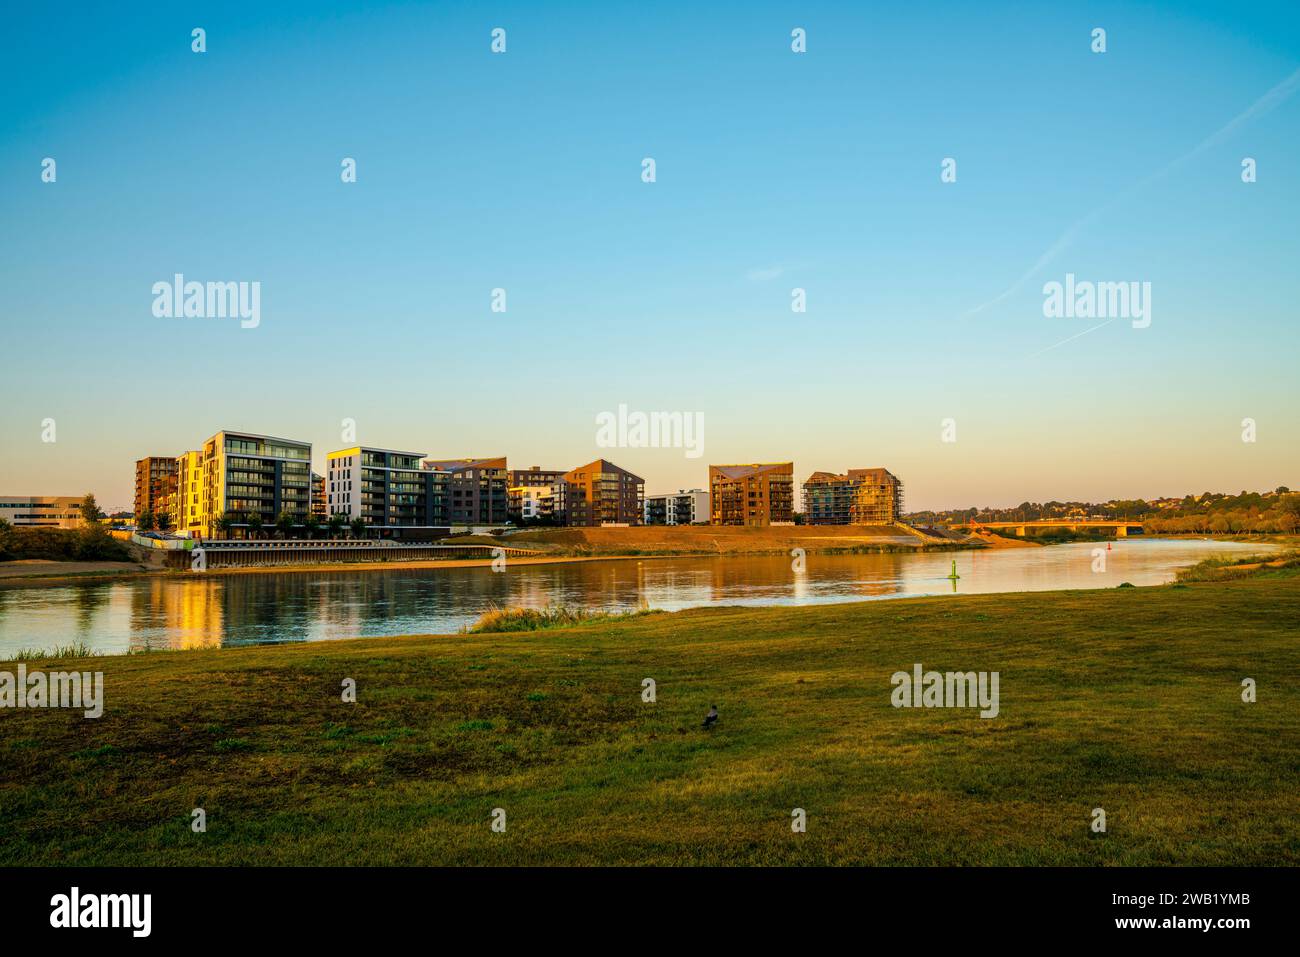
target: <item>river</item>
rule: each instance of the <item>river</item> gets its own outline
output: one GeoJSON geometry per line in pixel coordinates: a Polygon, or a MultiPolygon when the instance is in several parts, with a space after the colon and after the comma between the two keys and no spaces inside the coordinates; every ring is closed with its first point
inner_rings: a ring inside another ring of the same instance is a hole
{"type": "Polygon", "coordinates": [[[33,588],[0,589],[0,659],[22,649],[48,650],[60,645],[83,643],[97,653],[113,654],[148,648],[177,648],[426,633],[453,633],[491,607],[564,605],[617,611],[647,606],[668,611],[703,605],[797,605],[917,596],[1116,587],[1124,581],[1139,586],[1170,582],[1178,569],[1214,555],[1268,551],[1269,546],[1204,540],[1127,538],[1112,543],[1075,543],[1043,547],[976,551],[807,556],[805,570],[796,572],[792,558],[739,556],[609,560],[541,565],[513,565],[498,573],[487,568],[405,569],[401,565],[357,571],[305,571],[160,578],[33,588]],[[1095,571],[1097,548],[1103,549],[1104,571],[1095,571]],[[960,579],[948,580],[953,560],[960,579]]]}

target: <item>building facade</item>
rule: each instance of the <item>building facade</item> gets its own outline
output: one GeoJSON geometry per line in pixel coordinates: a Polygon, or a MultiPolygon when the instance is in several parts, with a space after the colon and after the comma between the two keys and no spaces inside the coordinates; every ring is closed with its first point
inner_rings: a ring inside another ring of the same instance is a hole
{"type": "Polygon", "coordinates": [[[885,468],[851,469],[844,474],[814,472],[804,483],[804,505],[805,521],[809,524],[889,525],[901,519],[903,512],[903,486],[900,480],[885,468]]]}
{"type": "Polygon", "coordinates": [[[693,489],[645,497],[643,522],[648,525],[670,525],[707,524],[711,520],[709,491],[702,489],[693,489]]]}
{"type": "Polygon", "coordinates": [[[21,496],[0,494],[0,518],[15,526],[33,527],[39,526],[68,529],[77,529],[83,524],[80,509],[82,498],[75,496],[21,496]]]}
{"type": "Polygon", "coordinates": [[[172,497],[177,488],[178,459],[173,456],[148,456],[135,462],[134,514],[137,519],[147,512],[153,513],[156,523],[163,524],[169,521],[172,510],[172,497]]]}
{"type": "Polygon", "coordinates": [[[511,521],[516,523],[531,522],[555,522],[555,503],[558,495],[555,485],[537,485],[517,485],[508,489],[508,512],[511,521]]]}
{"type": "Polygon", "coordinates": [[[556,496],[554,506],[557,523],[570,526],[641,525],[644,515],[644,480],[604,459],[598,459],[588,464],[568,471],[556,486],[556,496]]]}
{"type": "Polygon", "coordinates": [[[506,456],[494,458],[430,459],[422,463],[424,469],[449,473],[450,521],[452,525],[477,525],[504,524],[508,519],[508,470],[506,456]]]}
{"type": "Polygon", "coordinates": [[[710,465],[710,523],[717,525],[766,526],[774,524],[789,524],[793,522],[793,462],[727,465],[710,465]]]}
{"type": "Polygon", "coordinates": [[[507,477],[508,488],[533,487],[543,487],[550,488],[562,480],[566,470],[544,470],[537,466],[532,466],[527,470],[515,469],[508,470],[507,477]]]}
{"type": "Polygon", "coordinates": [[[364,447],[353,447],[328,453],[325,481],[326,511],[331,515],[341,515],[350,521],[359,518],[382,538],[425,540],[444,536],[450,532],[449,497],[450,471],[421,467],[423,453],[364,447]]]}
{"type": "Polygon", "coordinates": [[[311,500],[310,511],[312,515],[319,519],[323,520],[328,517],[328,501],[326,491],[326,482],[325,477],[312,471],[311,476],[311,500]]]}
{"type": "Polygon", "coordinates": [[[280,514],[289,513],[301,524],[310,507],[311,445],[307,442],[248,433],[221,431],[205,442],[201,454],[202,483],[197,533],[206,539],[222,535],[218,523],[223,515],[232,520],[234,529],[247,530],[250,518],[256,516],[265,530],[273,528],[280,514]]]}
{"type": "Polygon", "coordinates": [[[175,533],[189,537],[201,535],[202,531],[203,485],[202,451],[186,451],[176,458],[176,487],[171,500],[169,523],[175,533]]]}

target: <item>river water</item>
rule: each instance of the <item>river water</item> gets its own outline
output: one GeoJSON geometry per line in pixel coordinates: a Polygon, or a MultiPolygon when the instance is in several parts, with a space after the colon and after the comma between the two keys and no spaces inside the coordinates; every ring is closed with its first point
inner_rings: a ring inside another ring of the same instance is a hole
{"type": "Polygon", "coordinates": [[[97,653],[121,653],[140,648],[174,648],[426,633],[453,633],[491,607],[564,605],[613,610],[642,606],[668,610],[707,605],[795,605],[937,595],[1116,587],[1124,581],[1139,586],[1170,582],[1178,569],[1213,555],[1266,551],[1268,546],[1202,540],[1129,538],[1107,543],[1076,543],[1033,548],[951,552],[807,556],[805,570],[797,572],[790,557],[696,557],[610,560],[542,565],[511,565],[498,574],[488,568],[404,569],[401,565],[360,571],[312,571],[203,576],[0,590],[0,659],[20,649],[49,650],[58,645],[84,643],[97,653]],[[1104,571],[1094,571],[1098,547],[1104,552],[1104,571]],[[960,579],[948,579],[953,560],[960,579]]]}

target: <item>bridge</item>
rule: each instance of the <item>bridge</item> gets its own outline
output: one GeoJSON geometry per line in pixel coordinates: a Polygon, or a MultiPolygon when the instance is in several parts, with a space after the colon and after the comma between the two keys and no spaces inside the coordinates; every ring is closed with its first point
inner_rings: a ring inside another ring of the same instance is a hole
{"type": "Polygon", "coordinates": [[[1014,529],[1017,536],[1025,536],[1027,529],[1046,528],[1063,528],[1072,531],[1089,528],[1114,528],[1117,537],[1126,537],[1131,534],[1142,534],[1143,524],[1140,520],[1108,519],[1070,519],[1066,518],[1025,521],[980,521],[976,520],[949,525],[955,529],[983,530],[1000,529],[1014,529]]]}

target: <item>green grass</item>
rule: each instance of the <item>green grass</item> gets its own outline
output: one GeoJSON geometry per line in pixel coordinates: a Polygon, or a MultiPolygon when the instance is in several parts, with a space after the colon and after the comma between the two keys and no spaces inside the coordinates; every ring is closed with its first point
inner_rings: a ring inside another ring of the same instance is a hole
{"type": "Polygon", "coordinates": [[[106,711],[99,721],[58,710],[0,712],[0,864],[904,864],[1263,865],[1300,863],[1300,573],[1286,569],[1242,580],[1150,588],[897,600],[801,608],[712,608],[528,632],[377,639],[94,659],[80,666],[105,671],[106,711]],[[1000,717],[985,721],[970,709],[892,709],[890,675],[919,661],[935,670],[999,670],[1000,717]],[[790,832],[791,810],[807,809],[808,833],[790,832]],[[1107,834],[1088,830],[1095,807],[1107,810],[1107,834]],[[190,831],[190,812],[206,809],[208,832],[190,831]],[[1241,680],[1258,683],[1258,702],[1242,703],[1241,680]],[[722,718],[711,732],[699,726],[714,701],[722,718]],[[642,702],[642,679],[657,681],[657,703],[642,702]],[[356,680],[357,704],[340,700],[345,677],[356,680]],[[506,833],[489,829],[496,807],[507,810],[506,833]]]}

